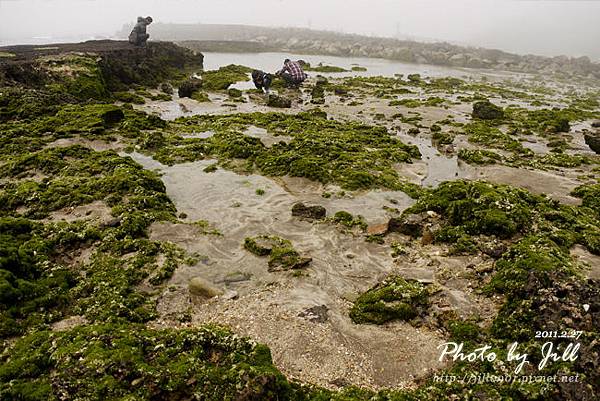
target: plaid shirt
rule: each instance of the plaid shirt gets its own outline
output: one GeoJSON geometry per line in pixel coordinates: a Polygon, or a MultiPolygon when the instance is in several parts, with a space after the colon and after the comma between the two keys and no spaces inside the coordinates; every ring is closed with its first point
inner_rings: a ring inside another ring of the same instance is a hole
{"type": "Polygon", "coordinates": [[[301,81],[305,80],[307,77],[299,63],[295,61],[291,61],[287,63],[286,63],[281,71],[282,72],[288,72],[294,80],[301,81]]]}

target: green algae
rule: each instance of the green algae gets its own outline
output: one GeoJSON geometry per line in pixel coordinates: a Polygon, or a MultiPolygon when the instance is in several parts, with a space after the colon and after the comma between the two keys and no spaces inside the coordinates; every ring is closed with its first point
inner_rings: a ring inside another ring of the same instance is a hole
{"type": "Polygon", "coordinates": [[[304,267],[310,263],[310,259],[302,258],[298,252],[293,247],[292,243],[288,240],[275,236],[261,235],[256,237],[250,237],[246,238],[243,245],[246,250],[258,256],[269,256],[268,265],[270,271],[298,269],[304,267]]]}
{"type": "Polygon", "coordinates": [[[185,252],[172,244],[146,240],[146,230],[154,221],[175,220],[175,208],[166,195],[164,186],[155,173],[145,170],[131,159],[121,157],[112,151],[98,152],[78,145],[64,148],[51,148],[15,159],[3,173],[4,178],[12,178],[37,170],[48,177],[40,182],[28,180],[10,181],[0,189],[2,204],[0,214],[6,223],[6,258],[1,260],[3,275],[3,286],[15,296],[1,308],[3,336],[12,333],[7,328],[11,327],[16,330],[48,324],[66,313],[80,314],[92,321],[125,321],[144,322],[155,317],[154,302],[150,296],[135,289],[145,279],[155,287],[167,281],[178,266],[187,260],[185,252]],[[61,222],[40,224],[31,220],[48,216],[52,212],[87,204],[93,201],[102,201],[110,208],[115,219],[108,223],[99,224],[92,221],[61,222]],[[70,270],[62,258],[79,248],[92,248],[93,252],[89,262],[80,268],[81,275],[70,270]],[[27,287],[28,297],[19,296],[27,287]],[[161,266],[157,263],[159,254],[163,256],[161,266]],[[25,216],[11,221],[11,215],[25,216]],[[24,313],[34,306],[36,313],[24,313]],[[28,259],[24,257],[32,252],[35,257],[28,259]]]}
{"type": "Polygon", "coordinates": [[[39,238],[40,225],[24,218],[2,217],[0,223],[0,338],[23,334],[26,328],[50,322],[61,316],[63,310],[67,308],[69,300],[68,292],[76,283],[75,274],[65,267],[52,263],[48,256],[52,251],[51,244],[45,242],[39,238]],[[52,311],[49,315],[43,311],[52,311]]]}
{"type": "Polygon", "coordinates": [[[395,163],[409,162],[420,155],[416,146],[406,145],[392,135],[383,127],[375,127],[353,122],[343,123],[324,118],[322,112],[313,111],[291,115],[276,113],[257,113],[220,116],[200,116],[178,119],[171,125],[171,129],[181,132],[195,132],[214,131],[215,135],[205,139],[172,139],[171,144],[158,150],[154,157],[163,163],[170,164],[201,159],[210,156],[221,158],[242,158],[248,161],[247,165],[265,175],[276,176],[289,175],[303,177],[324,183],[337,183],[349,190],[383,187],[403,190],[410,187],[400,179],[394,168],[395,163]],[[268,148],[257,138],[246,137],[242,132],[251,125],[262,128],[275,135],[292,136],[290,143],[280,142],[268,148]]]}
{"type": "Polygon", "coordinates": [[[0,392],[4,399],[49,399],[59,394],[66,394],[79,399],[102,399],[118,397],[142,399],[187,399],[203,393],[207,400],[241,399],[296,399],[294,392],[302,394],[298,386],[293,387],[274,366],[268,348],[236,336],[225,329],[214,326],[180,330],[171,329],[159,330],[149,329],[141,325],[113,325],[88,326],[61,332],[42,331],[23,338],[12,347],[9,354],[2,356],[3,364],[0,370],[0,392]]]}
{"type": "Polygon", "coordinates": [[[72,54],[63,56],[46,58],[42,60],[41,64],[44,69],[48,70],[50,75],[57,77],[52,85],[58,90],[63,90],[79,99],[84,100],[92,99],[99,100],[107,99],[110,95],[101,68],[96,59],[92,57],[76,55],[72,54]]]}
{"type": "MultiPolygon", "coordinates": [[[[555,320],[538,321],[531,313],[533,302],[549,298],[543,293],[572,275],[568,248],[579,242],[594,253],[599,254],[597,187],[585,186],[575,190],[573,194],[583,198],[583,207],[564,207],[542,197],[530,203],[511,193],[487,194],[485,188],[467,189],[467,197],[475,198],[472,203],[460,197],[454,202],[455,192],[449,191],[439,210],[447,224],[451,215],[460,235],[436,236],[436,241],[453,242],[453,246],[469,243],[475,235],[499,235],[512,247],[496,264],[489,291],[504,293],[509,296],[493,326],[492,335],[483,329],[477,340],[481,342],[489,341],[501,352],[506,349],[505,339],[528,339],[533,330],[548,329],[542,325],[555,320]],[[531,230],[519,223],[525,215],[532,219],[531,230]],[[531,293],[530,288],[533,282],[541,292],[531,293]],[[515,217],[509,215],[513,209],[505,206],[516,204],[515,217]],[[522,214],[521,207],[531,209],[529,214],[522,214]],[[473,218],[477,224],[468,225],[468,218],[473,218]],[[539,278],[539,286],[535,280],[527,282],[530,277],[539,278]],[[509,230],[497,230],[506,223],[509,230]],[[522,248],[514,242],[522,238],[522,248]]],[[[129,192],[120,198],[104,197],[105,202],[117,202],[113,208],[122,219],[120,226],[103,228],[90,224],[61,224],[36,228],[39,223],[31,221],[34,227],[23,239],[23,243],[17,238],[2,242],[10,244],[17,240],[20,257],[25,243],[38,243],[38,229],[45,248],[52,248],[59,243],[67,249],[76,249],[86,246],[100,246],[103,252],[110,251],[108,255],[96,255],[85,269],[89,276],[83,277],[74,276],[72,282],[60,279],[58,287],[42,280],[44,274],[32,281],[43,295],[42,300],[26,298],[18,307],[28,311],[38,307],[48,298],[57,301],[49,307],[51,314],[42,313],[30,321],[20,317],[7,324],[20,326],[19,330],[43,328],[46,324],[77,312],[94,321],[128,322],[124,325],[116,324],[104,331],[93,326],[99,332],[130,336],[145,329],[135,323],[151,320],[156,316],[152,297],[137,292],[135,287],[147,280],[162,282],[168,277],[173,265],[157,266],[155,256],[169,250],[143,237],[149,219],[162,218],[172,219],[174,211],[162,210],[161,205],[152,203],[153,194],[144,189],[145,196],[133,205],[149,214],[134,218],[135,224],[130,224],[128,212],[129,192]],[[80,299],[72,308],[65,308],[73,298],[80,299]],[[136,253],[132,260],[123,262],[130,251],[136,253]],[[117,305],[114,313],[106,312],[112,309],[106,305],[117,305]],[[52,236],[52,242],[45,244],[48,235],[52,236]],[[77,297],[70,298],[75,287],[77,297]]],[[[124,108],[125,119],[119,123],[106,125],[98,115],[83,124],[69,124],[73,120],[87,121],[86,115],[69,112],[60,124],[45,123],[33,131],[27,129],[37,124],[22,126],[10,136],[3,136],[4,143],[24,154],[31,148],[36,152],[55,137],[82,134],[89,137],[110,135],[121,132],[149,153],[162,154],[165,160],[196,160],[214,152],[226,159],[240,154],[252,161],[263,155],[264,147],[253,141],[247,142],[241,137],[249,122],[253,125],[259,118],[263,127],[273,134],[294,135],[314,116],[275,119],[264,121],[262,116],[229,121],[216,117],[210,121],[192,121],[185,130],[194,131],[200,126],[207,126],[224,134],[214,143],[205,140],[176,138],[181,126],[189,122],[185,119],[172,125],[139,115],[134,116],[124,108]],[[183,150],[171,157],[168,153],[173,146],[183,146],[183,150]],[[21,144],[17,142],[18,135],[27,134],[21,144]]],[[[44,365],[53,355],[35,334],[23,339],[24,348],[18,352],[8,348],[1,356],[3,362],[9,361],[11,371],[7,374],[3,363],[0,396],[17,398],[29,396],[47,400],[52,392],[67,391],[83,398],[109,394],[137,394],[138,398],[192,397],[187,393],[180,393],[176,384],[181,380],[196,377],[193,373],[180,373],[177,369],[189,363],[169,367],[168,373],[150,375],[157,385],[141,372],[141,381],[126,374],[136,368],[126,365],[117,372],[118,361],[111,363],[111,359],[149,349],[139,344],[161,344],[170,351],[169,358],[186,348],[187,341],[160,342],[155,331],[143,334],[143,341],[131,343],[131,348],[115,347],[105,349],[108,368],[100,378],[90,369],[81,374],[73,370],[72,360],[82,357],[81,353],[73,352],[69,363],[44,365]],[[15,372],[36,370],[33,375],[16,376],[15,372]],[[61,373],[63,369],[74,378],[69,383],[61,373]]],[[[477,397],[525,399],[550,399],[559,391],[551,385],[486,385],[442,384],[428,379],[415,391],[387,390],[377,393],[366,390],[353,389],[337,392],[318,389],[290,395],[280,388],[273,390],[279,399],[337,399],[354,400],[443,399],[456,396],[472,397],[475,390],[477,397]]],[[[43,153],[29,163],[19,158],[2,156],[11,162],[8,178],[25,179],[41,167],[53,182],[55,174],[67,179],[60,171],[71,163],[72,153],[66,152],[64,157],[69,163],[62,165],[57,162],[58,156],[43,153]]],[[[240,393],[249,388],[257,389],[272,382],[263,378],[247,386],[243,380],[247,376],[240,374],[225,383],[216,379],[201,387],[194,387],[199,394],[205,395],[214,388],[214,399],[240,397],[240,393]]],[[[448,373],[502,373],[502,367],[480,364],[470,365],[457,363],[448,373]]],[[[453,338],[475,340],[473,325],[452,322],[449,330],[453,338]]],[[[29,180],[15,199],[25,199],[29,195],[38,193],[36,180],[29,180]]],[[[307,168],[324,165],[316,158],[295,166],[294,171],[307,175],[307,168]]],[[[78,196],[72,205],[102,195],[91,191],[78,196]]],[[[22,290],[12,277],[4,275],[13,295],[22,290]]],[[[322,144],[316,133],[306,137],[316,143],[302,144],[318,150],[322,144]]],[[[50,208],[39,206],[29,218],[45,215],[50,208]]],[[[327,143],[326,150],[345,145],[343,136],[341,141],[327,143]]],[[[79,176],[86,163],[67,171],[79,176]]],[[[94,340],[86,334],[77,344],[86,345],[94,340]]],[[[110,168],[102,169],[92,166],[92,170],[113,175],[110,168]]],[[[356,177],[367,185],[378,186],[366,177],[356,177]]],[[[256,399],[269,399],[269,393],[257,392],[256,399]]],[[[359,141],[360,146],[371,151],[370,141],[359,141]]],[[[61,344],[71,341],[74,335],[71,329],[61,344]]],[[[37,254],[49,259],[54,258],[36,247],[37,254]]],[[[115,163],[111,158],[98,158],[99,163],[115,163]]],[[[313,176],[317,180],[329,171],[324,169],[313,176]]],[[[571,163],[570,159],[559,156],[557,163],[571,163]]],[[[205,347],[212,349],[217,341],[210,339],[205,347]]],[[[232,354],[228,351],[223,351],[218,362],[232,354]]],[[[263,348],[258,350],[261,358],[268,354],[268,350],[263,348]]],[[[568,365],[567,369],[582,372],[581,367],[568,365]]],[[[179,252],[174,251],[168,259],[180,258],[179,252]]],[[[429,190],[422,190],[418,193],[427,199],[429,190]]],[[[12,207],[2,212],[9,215],[16,211],[12,207]]],[[[52,190],[48,198],[53,201],[57,198],[52,190]]],[[[311,122],[316,132],[322,126],[311,122]]],[[[137,185],[128,190],[135,195],[137,185]]],[[[108,345],[115,337],[105,337],[108,345]]],[[[534,129],[539,132],[547,132],[546,128],[534,129]]],[[[197,376],[206,384],[205,376],[197,376]]],[[[63,189],[71,185],[66,180],[63,189]]],[[[377,177],[376,171],[367,173],[377,177]]],[[[591,379],[583,377],[589,385],[591,379]]],[[[426,211],[430,205],[422,205],[426,211]]]]}
{"type": "Polygon", "coordinates": [[[494,148],[501,149],[526,155],[533,155],[532,151],[523,147],[520,141],[515,137],[503,132],[498,128],[489,123],[481,121],[477,121],[466,124],[463,128],[465,133],[468,137],[468,140],[473,143],[489,146],[494,148]]]}
{"type": "MultiPolygon", "coordinates": [[[[306,64],[302,67],[304,71],[316,72],[327,73],[337,73],[348,72],[348,70],[341,67],[336,66],[326,65],[320,64],[316,66],[311,66],[310,64],[306,64]]],[[[361,70],[354,70],[353,68],[353,71],[363,71],[361,70]]]]}
{"type": "Polygon", "coordinates": [[[416,281],[408,281],[400,277],[389,277],[358,297],[350,311],[350,316],[353,322],[361,324],[367,323],[382,324],[394,320],[410,320],[418,316],[420,310],[427,305],[428,296],[428,292],[424,286],[416,281]]]}
{"type": "Polygon", "coordinates": [[[485,120],[500,120],[504,118],[504,110],[500,107],[492,103],[488,100],[483,100],[474,103],[473,106],[472,117],[475,118],[485,120]]]}
{"type": "Polygon", "coordinates": [[[458,158],[465,161],[470,164],[485,165],[494,164],[503,160],[502,156],[492,151],[483,149],[484,150],[476,149],[463,149],[465,148],[459,150],[458,154],[458,158]]]}
{"type": "Polygon", "coordinates": [[[249,81],[249,77],[248,74],[252,72],[252,69],[248,67],[233,64],[227,66],[221,67],[217,70],[211,71],[204,71],[202,74],[202,88],[209,91],[226,90],[230,87],[229,86],[237,82],[244,81],[249,81]]]}
{"type": "Polygon", "coordinates": [[[207,93],[200,91],[198,91],[194,93],[191,98],[196,101],[202,103],[209,102],[211,101],[207,93]]]}
{"type": "Polygon", "coordinates": [[[145,99],[139,94],[131,92],[116,92],[112,94],[115,99],[115,100],[126,103],[137,104],[145,104],[145,99]]]}
{"type": "Polygon", "coordinates": [[[361,230],[366,230],[367,224],[362,216],[354,216],[350,213],[345,211],[337,211],[331,219],[332,221],[345,227],[351,229],[358,226],[361,230]]]}
{"type": "MultiPolygon", "coordinates": [[[[505,185],[496,185],[479,181],[471,182],[462,180],[442,183],[437,189],[424,193],[411,208],[407,209],[404,215],[433,211],[442,215],[450,226],[459,228],[469,235],[485,235],[503,238],[511,238],[517,234],[524,235],[535,234],[543,232],[553,240],[559,242],[562,246],[569,247],[577,243],[591,247],[590,251],[597,252],[592,245],[598,229],[594,227],[596,217],[589,207],[577,207],[562,205],[545,197],[534,195],[525,190],[505,185]]],[[[585,195],[585,189],[581,188],[577,194],[585,195]]]]}

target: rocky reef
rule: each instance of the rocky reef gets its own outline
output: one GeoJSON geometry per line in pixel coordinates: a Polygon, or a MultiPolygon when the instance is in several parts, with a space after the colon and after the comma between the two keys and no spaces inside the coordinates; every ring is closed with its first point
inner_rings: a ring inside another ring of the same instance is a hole
{"type": "Polygon", "coordinates": [[[232,64],[204,72],[202,55],[162,41],[139,50],[124,42],[102,41],[40,47],[22,46],[0,49],[11,56],[0,60],[0,398],[10,400],[137,398],[141,399],[274,400],[422,400],[473,399],[592,400],[598,398],[600,213],[596,132],[600,109],[597,88],[463,79],[414,75],[379,76],[312,77],[299,89],[274,88],[286,107],[272,113],[272,97],[234,85],[248,80],[251,67],[232,64]],[[524,374],[535,375],[540,357],[535,331],[580,332],[581,358],[550,365],[542,374],[580,378],[578,382],[527,381],[518,383],[439,381],[435,375],[506,375],[516,362],[475,360],[440,364],[434,347],[443,341],[459,341],[469,347],[484,344],[502,358],[513,341],[532,353],[524,374]]]}

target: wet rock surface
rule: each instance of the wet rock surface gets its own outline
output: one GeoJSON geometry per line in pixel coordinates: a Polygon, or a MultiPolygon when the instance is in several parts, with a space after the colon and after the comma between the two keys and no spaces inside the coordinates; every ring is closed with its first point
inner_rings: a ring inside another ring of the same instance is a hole
{"type": "Polygon", "coordinates": [[[310,206],[306,205],[302,203],[295,203],[292,208],[292,216],[304,218],[314,220],[320,220],[326,217],[326,210],[324,207],[316,205],[310,206]]]}
{"type": "Polygon", "coordinates": [[[584,136],[585,142],[589,147],[589,148],[595,152],[595,153],[600,154],[600,132],[597,132],[593,133],[586,133],[584,136]]]}
{"type": "Polygon", "coordinates": [[[213,284],[204,279],[200,277],[195,277],[190,280],[189,285],[189,290],[190,294],[196,296],[204,298],[212,298],[223,294],[223,291],[214,286],[213,284]]]}
{"type": "Polygon", "coordinates": [[[268,95],[267,104],[269,107],[278,108],[290,108],[292,104],[291,99],[273,94],[269,94],[271,95],[268,95]]]}
{"type": "Polygon", "coordinates": [[[181,84],[178,89],[178,94],[180,98],[190,98],[202,88],[202,80],[193,78],[190,78],[181,84]]]}

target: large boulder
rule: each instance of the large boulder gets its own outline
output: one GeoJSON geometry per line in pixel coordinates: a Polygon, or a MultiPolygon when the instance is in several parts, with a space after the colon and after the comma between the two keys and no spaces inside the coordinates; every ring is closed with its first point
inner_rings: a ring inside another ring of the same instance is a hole
{"type": "Polygon", "coordinates": [[[482,100],[484,101],[479,101],[473,104],[472,118],[475,118],[485,120],[493,120],[500,119],[504,118],[504,110],[500,107],[492,103],[488,100],[482,100]]]}
{"type": "Polygon", "coordinates": [[[302,203],[295,203],[292,208],[292,216],[315,220],[319,220],[326,217],[326,209],[322,206],[307,206],[302,203]]]}

